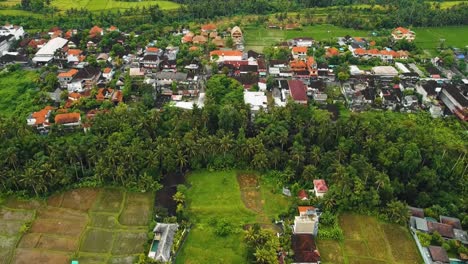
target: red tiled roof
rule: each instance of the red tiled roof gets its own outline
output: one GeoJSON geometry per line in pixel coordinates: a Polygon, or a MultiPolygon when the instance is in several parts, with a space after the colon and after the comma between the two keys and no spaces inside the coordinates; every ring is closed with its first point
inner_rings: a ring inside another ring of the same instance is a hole
{"type": "Polygon", "coordinates": [[[111,72],[112,70],[112,69],[108,67],[104,69],[103,72],[104,73],[106,74],[111,72]]]}
{"type": "Polygon", "coordinates": [[[101,35],[103,31],[103,29],[97,26],[95,26],[91,28],[89,32],[89,35],[92,37],[94,37],[98,35],[101,35]]]}
{"type": "Polygon", "coordinates": [[[304,191],[303,189],[299,191],[298,194],[298,198],[302,199],[300,200],[308,199],[308,196],[305,190],[304,191]]]}
{"type": "Polygon", "coordinates": [[[307,47],[293,47],[292,50],[293,53],[307,53],[307,47]]]}
{"type": "Polygon", "coordinates": [[[292,248],[294,252],[294,263],[318,263],[320,260],[320,254],[316,246],[313,234],[293,234],[291,241],[292,248]]]}
{"type": "Polygon", "coordinates": [[[106,99],[106,94],[112,94],[112,93],[114,90],[110,88],[100,88],[98,91],[97,95],[96,96],[96,100],[99,101],[104,101],[102,100],[106,99]]]}
{"type": "Polygon", "coordinates": [[[199,47],[195,46],[191,46],[189,49],[189,51],[195,51],[199,50],[199,47]]]}
{"type": "Polygon", "coordinates": [[[328,188],[326,184],[325,180],[321,179],[316,179],[318,180],[314,180],[313,183],[316,190],[321,193],[323,192],[323,193],[328,191],[328,188]]]}
{"type": "Polygon", "coordinates": [[[306,63],[304,61],[300,60],[294,60],[290,62],[290,67],[291,67],[293,71],[301,70],[305,70],[307,67],[306,63]]]}
{"type": "Polygon", "coordinates": [[[67,96],[71,99],[76,101],[77,100],[81,98],[81,94],[80,94],[76,92],[73,92],[71,93],[67,96]]]}
{"type": "Polygon", "coordinates": [[[112,25],[112,27],[111,25],[108,29],[108,31],[115,31],[119,29],[117,27],[112,25]]]}
{"type": "Polygon", "coordinates": [[[218,55],[219,57],[224,56],[242,56],[243,53],[241,51],[235,50],[215,50],[210,52],[210,56],[218,55]]]}
{"type": "Polygon", "coordinates": [[[182,39],[182,42],[188,43],[186,42],[192,42],[193,37],[189,35],[185,35],[182,39]]]}
{"type": "Polygon", "coordinates": [[[429,246],[429,250],[431,257],[434,262],[441,263],[449,263],[449,260],[448,255],[445,249],[439,246],[429,246]]]}
{"type": "Polygon", "coordinates": [[[303,82],[299,80],[288,80],[289,90],[290,88],[291,97],[296,101],[307,101],[306,87],[305,86],[303,82]]]}
{"type": "Polygon", "coordinates": [[[79,121],[81,116],[80,113],[66,113],[62,114],[57,114],[55,117],[55,123],[57,124],[61,124],[74,123],[79,121]]]}
{"type": "Polygon", "coordinates": [[[454,236],[453,227],[450,225],[445,224],[441,223],[428,221],[428,228],[431,233],[436,231],[442,236],[448,238],[453,238],[454,236]]]}

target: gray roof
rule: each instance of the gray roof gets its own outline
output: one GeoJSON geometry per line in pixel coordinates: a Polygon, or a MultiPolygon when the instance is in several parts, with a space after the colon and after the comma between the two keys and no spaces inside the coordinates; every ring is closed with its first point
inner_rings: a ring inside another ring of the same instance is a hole
{"type": "Polygon", "coordinates": [[[426,219],[412,216],[410,219],[411,226],[419,230],[427,232],[429,230],[428,228],[427,221],[426,219]]]}
{"type": "Polygon", "coordinates": [[[170,260],[171,250],[174,238],[175,235],[178,229],[178,224],[157,223],[157,224],[154,229],[153,232],[161,234],[161,238],[159,242],[158,248],[156,253],[155,260],[160,261],[167,262],[170,260]]]}
{"type": "Polygon", "coordinates": [[[157,72],[155,75],[155,79],[160,80],[165,80],[182,81],[186,81],[187,79],[187,73],[177,72],[157,72]]]}
{"type": "Polygon", "coordinates": [[[467,231],[466,231],[459,229],[453,229],[454,233],[454,237],[455,239],[461,241],[464,245],[468,244],[468,235],[467,231]]]}

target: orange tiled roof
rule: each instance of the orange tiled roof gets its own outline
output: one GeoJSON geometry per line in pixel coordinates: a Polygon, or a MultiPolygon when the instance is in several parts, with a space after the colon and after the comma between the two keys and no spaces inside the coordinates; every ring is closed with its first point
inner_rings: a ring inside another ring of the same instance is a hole
{"type": "Polygon", "coordinates": [[[94,37],[98,35],[102,34],[103,30],[103,29],[97,26],[95,26],[91,28],[89,32],[89,35],[92,37],[94,37]]]}
{"type": "Polygon", "coordinates": [[[55,117],[55,123],[58,124],[64,124],[77,122],[79,121],[81,116],[80,113],[66,113],[62,114],[57,114],[55,117]]]}
{"type": "Polygon", "coordinates": [[[58,77],[72,77],[79,72],[78,71],[77,69],[70,69],[69,71],[60,73],[59,72],[58,77]]]}
{"type": "Polygon", "coordinates": [[[217,29],[217,26],[214,24],[208,24],[204,25],[200,28],[204,31],[212,31],[217,29]]]}
{"type": "Polygon", "coordinates": [[[333,47],[329,48],[327,50],[327,55],[330,56],[338,56],[339,54],[339,50],[337,48],[333,47]]]}
{"type": "Polygon", "coordinates": [[[410,30],[406,28],[402,27],[397,27],[394,31],[394,32],[397,31],[402,32],[400,33],[405,34],[409,33],[410,30]]]}
{"type": "Polygon", "coordinates": [[[104,101],[102,100],[106,99],[106,93],[110,93],[111,94],[114,90],[110,88],[100,88],[98,91],[97,95],[96,96],[96,100],[100,101],[104,101]]]}
{"type": "Polygon", "coordinates": [[[68,55],[78,56],[79,55],[82,53],[82,50],[78,49],[69,49],[67,52],[68,55]]]}
{"type": "Polygon", "coordinates": [[[307,47],[293,47],[292,49],[293,53],[307,53],[307,47]]]}
{"type": "Polygon", "coordinates": [[[68,97],[73,100],[75,101],[81,98],[81,94],[80,94],[76,92],[73,92],[69,94],[68,97]]]}
{"type": "Polygon", "coordinates": [[[112,25],[112,27],[111,25],[108,29],[108,31],[115,31],[119,29],[117,27],[112,25]]]}
{"type": "Polygon", "coordinates": [[[210,52],[210,56],[218,55],[219,57],[224,56],[242,56],[242,52],[237,50],[215,50],[210,52]]]}
{"type": "Polygon", "coordinates": [[[45,123],[47,114],[52,110],[55,108],[51,106],[46,106],[41,110],[32,114],[32,116],[35,120],[35,124],[37,125],[45,123]]]}
{"type": "Polygon", "coordinates": [[[291,61],[290,66],[293,70],[305,70],[307,67],[306,63],[304,61],[300,60],[293,60],[295,61],[291,61]]]}
{"type": "Polygon", "coordinates": [[[158,52],[159,50],[159,48],[155,47],[147,47],[146,50],[146,52],[158,52]]]}
{"type": "Polygon", "coordinates": [[[185,35],[182,40],[184,42],[192,42],[193,37],[188,35],[185,35]]]}
{"type": "Polygon", "coordinates": [[[315,210],[316,208],[312,206],[298,206],[298,209],[299,213],[304,213],[308,211],[306,210],[315,210]]]}
{"type": "Polygon", "coordinates": [[[193,46],[189,48],[189,51],[195,51],[199,50],[199,47],[195,46],[193,46]]]}
{"type": "Polygon", "coordinates": [[[106,74],[111,72],[112,70],[112,69],[108,67],[104,69],[103,72],[103,73],[107,73],[106,74]]]}

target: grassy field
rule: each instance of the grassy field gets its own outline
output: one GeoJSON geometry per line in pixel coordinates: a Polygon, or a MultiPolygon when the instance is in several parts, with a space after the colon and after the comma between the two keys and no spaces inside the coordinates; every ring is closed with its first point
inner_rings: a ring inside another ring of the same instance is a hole
{"type": "Polygon", "coordinates": [[[445,39],[445,47],[452,46],[462,48],[468,45],[468,26],[449,26],[451,27],[423,28],[413,28],[416,34],[416,38],[415,43],[420,47],[427,50],[435,50],[439,45],[441,39],[445,39]]]}
{"type": "Polygon", "coordinates": [[[213,172],[199,171],[188,176],[189,189],[187,195],[187,200],[190,216],[194,224],[180,253],[176,259],[176,263],[198,264],[205,263],[246,263],[246,249],[243,242],[243,228],[246,224],[261,223],[265,228],[272,227],[270,219],[275,217],[277,213],[288,208],[289,204],[288,200],[279,194],[271,193],[272,187],[269,183],[259,182],[255,174],[237,174],[233,171],[223,172],[213,172]],[[224,237],[216,236],[211,219],[226,219],[233,227],[234,232],[224,237]]]}
{"type": "Polygon", "coordinates": [[[326,264],[353,263],[374,263],[391,264],[395,263],[402,264],[420,264],[422,261],[416,247],[415,243],[406,228],[397,225],[379,222],[376,218],[367,216],[348,214],[340,215],[340,225],[343,230],[345,238],[343,242],[327,240],[322,240],[318,241],[318,245],[322,258],[322,263],[326,264]]]}
{"type": "MultiPolygon", "coordinates": [[[[118,10],[124,10],[133,7],[139,7],[156,5],[157,3],[161,9],[166,10],[177,9],[180,5],[174,2],[163,0],[156,0],[136,2],[129,2],[114,0],[52,0],[51,5],[57,8],[62,11],[73,8],[83,8],[87,9],[91,11],[118,10]]],[[[20,4],[21,0],[9,0],[5,2],[0,2],[0,5],[14,6],[15,5],[20,4]]],[[[19,11],[17,10],[1,10],[0,9],[0,14],[4,14],[1,11],[19,11]]]]}
{"type": "Polygon", "coordinates": [[[344,36],[348,34],[352,36],[359,36],[363,37],[368,36],[370,32],[361,30],[355,30],[331,25],[323,24],[321,25],[307,26],[302,28],[301,30],[288,30],[270,29],[263,27],[246,27],[244,30],[245,41],[247,49],[252,49],[261,52],[264,47],[270,46],[278,42],[293,38],[302,37],[310,37],[316,40],[326,40],[344,36]]]}
{"type": "Polygon", "coordinates": [[[20,71],[9,73],[8,72],[0,73],[0,112],[2,115],[11,116],[14,114],[18,114],[22,117],[26,118],[28,114],[34,110],[39,110],[34,104],[33,99],[37,92],[35,88],[34,80],[39,76],[35,71],[20,71]]]}
{"type": "Polygon", "coordinates": [[[134,263],[140,253],[144,253],[145,245],[148,239],[147,234],[150,217],[152,212],[154,195],[152,193],[142,194],[127,193],[118,189],[99,189],[83,188],[62,193],[51,196],[47,201],[37,200],[22,201],[14,198],[7,199],[0,207],[0,263],[65,263],[70,263],[70,260],[76,259],[81,263],[134,263]],[[31,228],[22,236],[20,230],[24,230],[25,223],[30,223],[31,228]],[[124,224],[120,219],[126,220],[124,224]]]}

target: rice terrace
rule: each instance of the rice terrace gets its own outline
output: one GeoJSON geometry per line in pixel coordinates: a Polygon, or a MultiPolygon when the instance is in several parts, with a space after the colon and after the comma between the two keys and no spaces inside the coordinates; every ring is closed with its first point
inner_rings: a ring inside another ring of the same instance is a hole
{"type": "Polygon", "coordinates": [[[53,195],[45,201],[39,200],[29,200],[25,201],[14,198],[8,198],[1,204],[0,213],[0,263],[68,263],[72,260],[77,260],[81,263],[133,263],[144,250],[147,242],[147,232],[153,210],[154,193],[130,193],[117,189],[107,189],[83,188],[53,195]]]}

